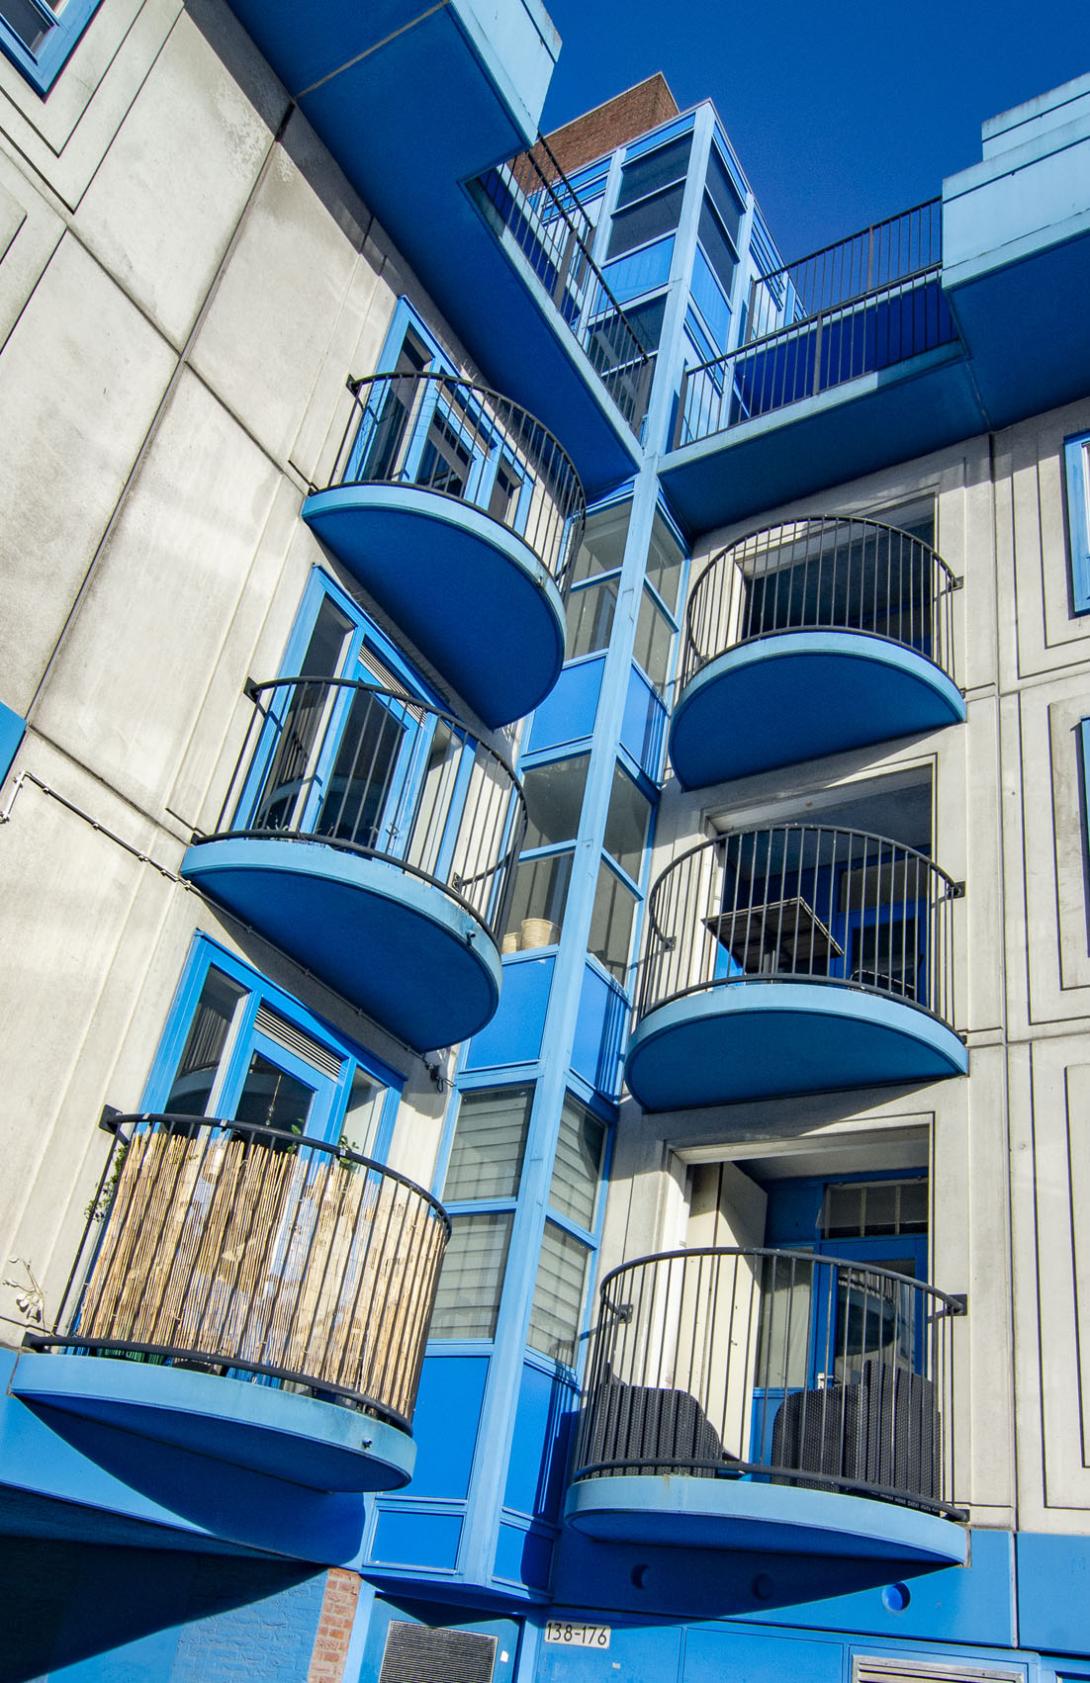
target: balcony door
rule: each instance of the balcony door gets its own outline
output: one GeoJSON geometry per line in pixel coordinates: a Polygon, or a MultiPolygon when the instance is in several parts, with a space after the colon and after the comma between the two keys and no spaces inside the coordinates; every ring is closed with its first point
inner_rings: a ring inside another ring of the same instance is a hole
{"type": "Polygon", "coordinates": [[[235,830],[313,837],[348,848],[396,857],[438,876],[445,865],[463,800],[470,752],[461,734],[417,699],[391,661],[384,660],[348,601],[322,590],[298,658],[289,649],[284,680],[266,688],[266,721],[235,821],[235,830]]]}
{"type": "Polygon", "coordinates": [[[209,967],[164,1105],[165,1114],[213,1118],[271,1127],[316,1139],[329,1139],[342,1091],[342,1061],[262,1003],[255,1006],[251,994],[218,968],[209,967]]]}

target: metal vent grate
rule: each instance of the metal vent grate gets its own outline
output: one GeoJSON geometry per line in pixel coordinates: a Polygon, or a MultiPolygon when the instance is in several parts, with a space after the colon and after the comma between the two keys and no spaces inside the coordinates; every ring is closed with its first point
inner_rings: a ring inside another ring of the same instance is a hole
{"type": "Polygon", "coordinates": [[[389,1626],[379,1683],[491,1683],[495,1659],[496,1639],[482,1634],[394,1621],[389,1626]]]}
{"type": "Polygon", "coordinates": [[[315,1069],[333,1079],[339,1079],[343,1066],[343,1060],[304,1032],[295,1027],[263,1004],[258,1009],[255,1021],[255,1029],[285,1049],[291,1051],[311,1065],[315,1069]]]}
{"type": "Polygon", "coordinates": [[[900,1656],[871,1657],[855,1655],[853,1659],[852,1683],[1027,1683],[1024,1669],[1014,1670],[975,1666],[938,1664],[900,1656]]]}

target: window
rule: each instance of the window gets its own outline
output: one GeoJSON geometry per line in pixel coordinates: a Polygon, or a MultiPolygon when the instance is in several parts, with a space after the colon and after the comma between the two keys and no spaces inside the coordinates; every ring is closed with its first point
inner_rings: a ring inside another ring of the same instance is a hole
{"type": "Polygon", "coordinates": [[[567,609],[567,642],[566,659],[571,660],[605,649],[610,642],[619,584],[614,577],[571,592],[567,609]]]}
{"type": "Polygon", "coordinates": [[[494,1336],[513,1219],[511,1212],[484,1212],[455,1216],[452,1220],[452,1232],[443,1261],[429,1336],[434,1339],[490,1339],[494,1336]]]}
{"type": "Polygon", "coordinates": [[[596,1218],[607,1128],[582,1104],[568,1094],[563,1106],[549,1197],[550,1216],[545,1223],[528,1336],[529,1346],[568,1366],[574,1365],[576,1344],[581,1325],[593,1242],[591,1237],[596,1218]]]}
{"type": "Polygon", "coordinates": [[[45,96],[58,76],[98,7],[99,0],[0,0],[0,48],[39,93],[45,96]]]}
{"type": "Polygon", "coordinates": [[[606,1127],[587,1108],[569,1095],[563,1107],[549,1201],[552,1208],[588,1233],[593,1230],[606,1140],[606,1127]]]}
{"type": "Polygon", "coordinates": [[[637,896],[605,861],[600,864],[587,949],[622,986],[626,985],[637,901],[637,896]]]}
{"type": "Polygon", "coordinates": [[[605,849],[632,880],[638,883],[640,879],[650,817],[650,803],[629,774],[617,763],[614,768],[613,780],[604,836],[605,849]]]}
{"type": "Polygon", "coordinates": [[[1068,524],[1073,608],[1076,615],[1090,611],[1090,433],[1067,439],[1064,444],[1066,475],[1068,524]]]}
{"type": "Polygon", "coordinates": [[[521,859],[516,869],[508,919],[503,941],[503,950],[507,953],[553,945],[559,941],[571,872],[572,854],[569,850],[561,853],[521,859]]]}
{"type": "Polygon", "coordinates": [[[144,1095],[143,1108],[149,1112],[240,1121],[343,1143],[366,1156],[384,1156],[388,1149],[400,1095],[401,1079],[375,1058],[337,1036],[296,1001],[201,936],[188,965],[144,1095]]]}
{"type": "Polygon", "coordinates": [[[464,1093],[461,1099],[452,1151],[442,1196],[448,1203],[518,1196],[533,1090],[530,1085],[464,1093]]]}
{"type": "Polygon", "coordinates": [[[530,1346],[568,1366],[574,1365],[576,1339],[580,1328],[590,1251],[587,1245],[551,1221],[546,1221],[531,1314],[528,1338],[530,1346]]]}
{"type": "Polygon", "coordinates": [[[574,839],[578,832],[589,761],[586,754],[526,769],[521,776],[527,808],[528,825],[523,845],[524,852],[574,839]]]}
{"type": "Polygon", "coordinates": [[[928,1233],[928,1183],[926,1179],[915,1178],[903,1181],[877,1180],[852,1184],[830,1184],[826,1190],[821,1219],[821,1233],[825,1238],[860,1238],[928,1233]]]}

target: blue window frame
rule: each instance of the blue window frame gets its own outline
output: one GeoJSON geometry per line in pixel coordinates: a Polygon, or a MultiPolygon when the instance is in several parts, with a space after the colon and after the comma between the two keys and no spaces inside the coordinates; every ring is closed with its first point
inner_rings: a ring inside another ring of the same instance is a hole
{"type": "Polygon", "coordinates": [[[379,1059],[349,1041],[287,993],[203,935],[198,935],[187,963],[144,1090],[142,1109],[148,1112],[210,1117],[267,1124],[328,1141],[341,1141],[364,1155],[385,1160],[390,1147],[404,1078],[379,1059]]]}
{"type": "Polygon", "coordinates": [[[1084,433],[1067,439],[1064,444],[1073,609],[1076,614],[1090,612],[1090,433],[1084,433]]]}
{"type": "Polygon", "coordinates": [[[379,481],[418,485],[475,505],[520,534],[524,532],[535,485],[529,467],[507,446],[486,402],[458,378],[455,364],[404,298],[399,303],[380,358],[379,378],[372,384],[344,471],[345,483],[379,481]],[[428,375],[449,376],[449,382],[419,378],[428,375]]]}
{"type": "Polygon", "coordinates": [[[0,0],[0,49],[42,97],[48,93],[98,7],[100,0],[0,0]]]}

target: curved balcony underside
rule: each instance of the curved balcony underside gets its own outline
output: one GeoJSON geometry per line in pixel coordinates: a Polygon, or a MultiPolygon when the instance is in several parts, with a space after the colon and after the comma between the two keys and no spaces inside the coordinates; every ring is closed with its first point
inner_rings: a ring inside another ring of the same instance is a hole
{"type": "Polygon", "coordinates": [[[475,506],[418,485],[346,484],[309,496],[303,504],[303,518],[442,676],[490,728],[508,724],[533,710],[552,690],[563,662],[565,623],[563,599],[549,571],[523,539],[475,506]]]}
{"type": "Polygon", "coordinates": [[[966,1529],[951,1520],[896,1504],[853,1495],[723,1478],[694,1478],[667,1474],[618,1476],[579,1480],[569,1489],[565,1518],[576,1530],[600,1542],[731,1550],[772,1551],[785,1554],[850,1556],[920,1567],[965,1564],[967,1545],[966,1529]]]}
{"type": "Polygon", "coordinates": [[[959,1036],[937,1018],[913,1004],[849,986],[784,978],[768,980],[747,979],[717,985],[670,1000],[648,1012],[638,1024],[629,1044],[625,1073],[630,1090],[646,1111],[670,1110],[782,1096],[894,1084],[918,1084],[967,1072],[969,1056],[959,1036]]]}
{"type": "Polygon", "coordinates": [[[340,850],[319,841],[270,837],[217,837],[194,844],[185,855],[182,873],[397,1037],[422,1052],[467,1040],[490,1020],[498,1004],[502,965],[494,943],[483,924],[447,891],[389,860],[340,850]]]}
{"type": "Polygon", "coordinates": [[[863,632],[800,630],[759,637],[728,650],[707,664],[682,691],[670,728],[670,758],[681,786],[693,789],[892,739],[927,732],[965,721],[965,702],[955,683],[926,656],[895,642],[863,632]]]}
{"type": "Polygon", "coordinates": [[[398,1489],[410,1482],[417,1449],[410,1435],[383,1421],[310,1397],[219,1375],[104,1356],[69,1354],[38,1354],[21,1357],[12,1386],[13,1393],[44,1416],[60,1413],[97,1427],[112,1428],[313,1490],[355,1492],[398,1489]]]}

